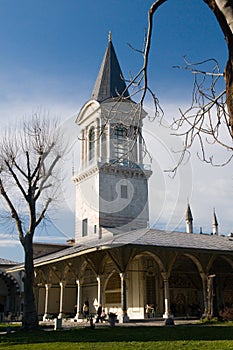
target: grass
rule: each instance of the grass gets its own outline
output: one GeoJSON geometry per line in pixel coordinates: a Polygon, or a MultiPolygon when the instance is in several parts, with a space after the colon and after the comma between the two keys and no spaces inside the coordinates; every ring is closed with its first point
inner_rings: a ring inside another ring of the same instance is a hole
{"type": "MultiPolygon", "coordinates": [[[[233,349],[233,328],[232,324],[226,325],[198,325],[178,326],[132,327],[99,327],[93,330],[89,328],[76,328],[68,330],[55,330],[47,328],[27,332],[18,328],[12,327],[12,332],[9,334],[0,334],[0,348],[5,350],[12,349],[16,350],[31,349],[45,350],[49,349],[80,350],[116,350],[120,349],[129,350],[177,350],[181,349],[188,350],[224,350],[233,349]]],[[[0,332],[5,330],[4,326],[0,326],[0,332]]]]}

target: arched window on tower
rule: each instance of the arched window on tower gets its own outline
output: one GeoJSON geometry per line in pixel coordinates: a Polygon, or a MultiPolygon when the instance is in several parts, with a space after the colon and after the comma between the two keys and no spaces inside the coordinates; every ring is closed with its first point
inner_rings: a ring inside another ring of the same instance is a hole
{"type": "Polygon", "coordinates": [[[120,160],[118,161],[122,162],[129,158],[128,157],[128,133],[127,128],[122,125],[119,125],[114,128],[114,151],[115,159],[120,160]]]}
{"type": "Polygon", "coordinates": [[[89,143],[89,161],[93,159],[95,155],[95,131],[94,127],[91,127],[90,131],[89,132],[89,141],[88,139],[89,143]]]}

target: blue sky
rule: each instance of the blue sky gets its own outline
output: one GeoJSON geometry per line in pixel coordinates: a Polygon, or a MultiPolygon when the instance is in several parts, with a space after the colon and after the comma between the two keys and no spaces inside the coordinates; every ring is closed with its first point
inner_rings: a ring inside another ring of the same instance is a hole
{"type": "MultiPolygon", "coordinates": [[[[99,0],[0,0],[0,115],[2,126],[35,112],[40,108],[47,110],[49,114],[59,117],[68,133],[72,133],[75,117],[83,104],[89,99],[107,43],[108,32],[112,30],[113,42],[125,79],[138,71],[142,62],[142,56],[129,48],[128,43],[138,49],[142,48],[145,29],[147,25],[147,11],[153,1],[145,0],[99,0]]],[[[223,36],[214,17],[202,0],[172,0],[161,7],[155,19],[151,53],[149,64],[149,85],[157,94],[164,110],[166,119],[171,120],[176,114],[179,106],[188,106],[191,98],[193,76],[189,73],[172,67],[183,63],[184,54],[191,62],[199,61],[209,58],[214,58],[218,60],[222,69],[227,58],[227,51],[223,36]]],[[[196,223],[197,231],[201,225],[207,233],[211,231],[212,215],[215,206],[222,233],[226,234],[233,229],[231,219],[232,169],[231,165],[224,168],[211,168],[197,160],[194,152],[191,163],[174,181],[162,172],[167,165],[163,159],[172,157],[170,151],[170,136],[155,123],[151,125],[146,123],[145,128],[154,159],[155,174],[151,182],[151,204],[160,199],[159,209],[151,208],[152,223],[163,227],[166,223],[166,217],[172,212],[179,213],[177,221],[181,226],[187,200],[190,200],[196,223]],[[158,187],[162,184],[163,193],[159,193],[158,187]],[[163,150],[156,153],[160,144],[163,150]],[[178,192],[183,194],[180,198],[178,192]]],[[[63,212],[56,209],[53,214],[55,224],[64,234],[65,238],[73,235],[74,211],[74,202],[68,200],[74,190],[71,180],[70,169],[67,169],[67,177],[71,187],[65,191],[66,207],[63,212]],[[69,217],[69,224],[63,217],[69,217]]],[[[10,246],[16,242],[16,238],[3,235],[0,251],[2,257],[14,260],[22,260],[22,249],[10,246]]]]}

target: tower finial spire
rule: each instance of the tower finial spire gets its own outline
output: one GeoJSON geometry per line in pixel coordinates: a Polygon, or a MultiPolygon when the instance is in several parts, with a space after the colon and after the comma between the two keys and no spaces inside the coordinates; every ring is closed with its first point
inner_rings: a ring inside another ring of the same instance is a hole
{"type": "Polygon", "coordinates": [[[213,226],[212,224],[213,229],[213,233],[214,235],[218,235],[218,223],[216,214],[215,209],[214,207],[213,214],[213,226]]]}
{"type": "Polygon", "coordinates": [[[193,233],[193,219],[191,209],[189,203],[187,204],[186,217],[186,232],[189,233],[193,233]]]}
{"type": "Polygon", "coordinates": [[[109,31],[108,36],[108,42],[112,42],[112,33],[113,32],[109,31]]]}

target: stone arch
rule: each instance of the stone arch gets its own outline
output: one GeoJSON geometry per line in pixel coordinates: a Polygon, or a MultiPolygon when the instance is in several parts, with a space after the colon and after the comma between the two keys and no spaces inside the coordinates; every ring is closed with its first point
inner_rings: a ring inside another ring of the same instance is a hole
{"type": "Polygon", "coordinates": [[[232,270],[233,264],[232,260],[228,257],[221,255],[215,257],[213,260],[209,270],[210,275],[214,276],[213,289],[214,287],[214,303],[215,313],[217,313],[223,309],[227,307],[228,308],[233,308],[233,297],[232,293],[233,287],[233,281],[232,270]]]}
{"type": "Polygon", "coordinates": [[[214,260],[215,262],[216,256],[215,255],[211,255],[211,256],[207,264],[206,269],[207,273],[209,273],[209,270],[210,272],[212,265],[213,267],[214,260]]]}
{"type": "Polygon", "coordinates": [[[43,284],[43,286],[46,282],[46,277],[45,273],[42,269],[36,268],[35,271],[35,284],[43,284]]]}
{"type": "Polygon", "coordinates": [[[166,271],[165,265],[164,264],[162,260],[156,253],[149,251],[144,251],[143,253],[136,251],[133,257],[132,256],[132,261],[135,257],[140,256],[149,256],[153,258],[158,265],[161,273],[166,271]]]}
{"type": "Polygon", "coordinates": [[[183,254],[188,257],[193,261],[197,268],[200,274],[201,273],[205,270],[204,269],[200,261],[197,257],[192,254],[188,253],[183,254]]]}
{"type": "Polygon", "coordinates": [[[222,258],[223,259],[228,262],[232,269],[233,269],[233,260],[226,256],[221,256],[222,258]]]}
{"type": "Polygon", "coordinates": [[[121,282],[119,272],[115,269],[113,269],[106,280],[105,284],[104,285],[104,296],[105,296],[104,300],[104,304],[107,309],[116,312],[121,306],[121,282]]]}
{"type": "Polygon", "coordinates": [[[73,270],[71,266],[70,264],[69,266],[69,262],[65,267],[64,265],[63,275],[63,279],[67,284],[71,284],[75,285],[76,284],[77,276],[73,270]]]}
{"type": "Polygon", "coordinates": [[[204,310],[203,289],[202,278],[201,280],[200,272],[202,272],[202,266],[198,259],[194,255],[185,253],[183,254],[178,254],[174,260],[170,270],[169,284],[170,296],[170,303],[171,313],[175,316],[193,316],[200,317],[200,316],[204,310]]]}
{"type": "Polygon", "coordinates": [[[87,261],[83,261],[83,262],[80,267],[80,279],[82,284],[84,273],[85,275],[85,271],[86,269],[88,264],[87,261]]]}
{"type": "Polygon", "coordinates": [[[163,281],[162,274],[165,270],[164,264],[160,256],[155,252],[149,251],[136,251],[130,263],[128,271],[129,276],[130,292],[129,298],[128,305],[131,310],[139,310],[141,318],[148,317],[154,317],[156,313],[162,315],[164,304],[163,281]],[[149,304],[149,308],[145,307],[149,304]],[[146,313],[146,309],[150,311],[146,313]]]}
{"type": "Polygon", "coordinates": [[[49,267],[48,274],[48,279],[47,283],[50,283],[54,285],[59,285],[60,282],[62,278],[61,277],[61,273],[59,269],[58,269],[56,265],[50,265],[52,266],[47,266],[49,267]]]}
{"type": "Polygon", "coordinates": [[[81,287],[81,302],[82,306],[85,303],[89,304],[89,312],[92,313],[96,313],[95,305],[95,301],[97,297],[98,284],[97,281],[97,276],[91,265],[84,261],[82,265],[82,270],[80,274],[81,278],[80,277],[81,287]]]}
{"type": "Polygon", "coordinates": [[[14,276],[4,271],[0,271],[0,310],[2,319],[4,316],[8,317],[10,321],[11,320],[19,316],[21,310],[20,309],[20,287],[18,282],[14,276]]]}

